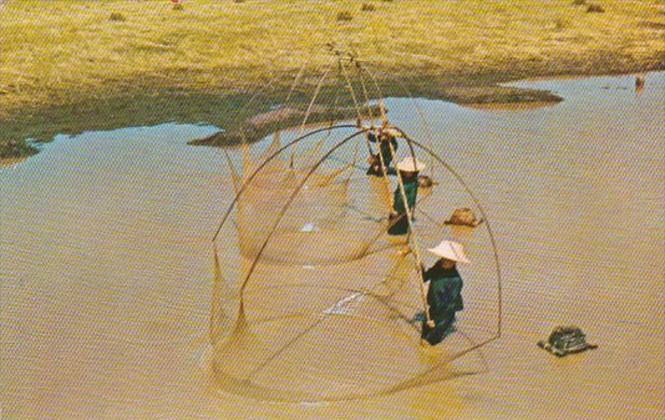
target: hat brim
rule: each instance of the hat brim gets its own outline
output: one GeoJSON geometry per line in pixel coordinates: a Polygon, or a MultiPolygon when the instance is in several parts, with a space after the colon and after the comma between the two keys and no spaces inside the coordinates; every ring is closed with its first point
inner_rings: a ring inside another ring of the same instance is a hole
{"type": "Polygon", "coordinates": [[[413,165],[407,164],[403,164],[405,165],[398,164],[397,167],[398,170],[404,172],[419,172],[424,170],[427,166],[423,164],[420,164],[416,165],[415,170],[413,165]]]}
{"type": "Polygon", "coordinates": [[[471,264],[471,261],[464,255],[459,255],[445,254],[439,251],[438,249],[434,248],[428,248],[427,251],[441,258],[443,258],[457,262],[467,264],[471,264]]]}

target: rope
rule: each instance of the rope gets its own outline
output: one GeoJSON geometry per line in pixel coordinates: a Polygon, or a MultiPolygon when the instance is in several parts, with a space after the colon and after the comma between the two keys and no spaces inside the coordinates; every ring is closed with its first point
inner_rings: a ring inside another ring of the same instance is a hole
{"type": "MultiPolygon", "coordinates": [[[[347,71],[341,58],[338,58],[339,68],[341,73],[343,74],[355,108],[358,120],[362,127],[362,120],[363,120],[358,103],[356,96],[355,91],[352,85],[347,71]]],[[[373,151],[371,145],[367,136],[365,136],[366,144],[370,155],[373,155],[373,151]]]]}
{"type": "MultiPolygon", "coordinates": [[[[276,74],[268,83],[257,90],[252,96],[239,110],[235,115],[234,119],[239,119],[243,114],[260,94],[266,91],[271,88],[275,81],[276,81],[278,77],[276,74]]],[[[240,132],[243,142],[243,143],[247,143],[246,133],[244,126],[240,128],[240,132]]]]}
{"type": "Polygon", "coordinates": [[[378,94],[379,106],[383,123],[387,123],[388,121],[385,111],[384,96],[376,78],[373,73],[368,70],[365,66],[363,66],[361,61],[357,60],[356,61],[360,67],[360,69],[364,70],[370,77],[378,94]]]}
{"type": "MultiPolygon", "coordinates": [[[[412,103],[422,123],[426,130],[428,136],[430,140],[434,139],[434,134],[428,122],[422,109],[413,96],[408,88],[399,80],[395,79],[396,82],[403,92],[408,96],[412,103]]],[[[430,176],[433,176],[434,164],[433,166],[434,159],[433,157],[431,161],[430,172],[430,176]]]]}
{"type": "Polygon", "coordinates": [[[287,103],[290,101],[291,95],[292,95],[304,72],[307,62],[305,61],[300,68],[296,76],[286,97],[284,102],[287,103]]]}
{"type": "Polygon", "coordinates": [[[355,65],[356,69],[358,69],[358,74],[360,77],[361,86],[362,88],[367,106],[368,114],[373,125],[374,120],[367,89],[364,80],[361,73],[360,72],[360,64],[356,62],[355,65]]]}
{"type": "Polygon", "coordinates": [[[308,119],[311,112],[314,104],[319,94],[324,81],[332,68],[328,68],[323,74],[319,80],[316,87],[313,95],[311,99],[306,112],[302,123],[300,129],[299,135],[302,135],[303,132],[308,119]]]}
{"type": "MultiPolygon", "coordinates": [[[[390,193],[390,183],[384,157],[381,151],[381,139],[377,138],[379,151],[378,155],[379,157],[384,183],[389,200],[389,207],[393,206],[392,196],[390,193]]],[[[356,67],[359,71],[358,72],[366,101],[370,118],[372,122],[371,124],[373,128],[374,118],[372,113],[368,94],[364,80],[360,71],[360,65],[358,61],[356,61],[356,67]]],[[[384,108],[381,104],[380,108],[383,115],[382,121],[383,119],[384,124],[388,122],[384,112],[384,108]]],[[[366,139],[371,155],[374,155],[372,150],[369,144],[369,140],[366,133],[366,139]]],[[[349,82],[349,87],[353,90],[352,86],[349,82]]],[[[392,162],[395,162],[394,158],[392,162]]],[[[390,139],[388,141],[390,144],[390,139]]]]}

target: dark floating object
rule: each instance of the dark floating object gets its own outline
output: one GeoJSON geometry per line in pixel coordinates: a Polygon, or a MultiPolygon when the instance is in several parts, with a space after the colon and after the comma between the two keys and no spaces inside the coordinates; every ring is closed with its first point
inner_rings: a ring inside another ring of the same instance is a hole
{"type": "Polygon", "coordinates": [[[540,347],[559,357],[565,356],[569,354],[577,353],[591,349],[596,349],[598,346],[594,344],[590,344],[586,342],[586,336],[581,329],[575,326],[560,326],[555,328],[549,336],[547,341],[542,340],[537,343],[539,347],[540,347]]]}
{"type": "Polygon", "coordinates": [[[455,210],[449,220],[445,221],[444,224],[461,226],[476,227],[485,221],[482,219],[478,220],[472,210],[468,208],[460,208],[455,210]]]}
{"type": "Polygon", "coordinates": [[[431,177],[425,175],[421,175],[419,176],[418,177],[418,186],[421,188],[431,188],[434,184],[434,183],[431,177]]]}
{"type": "Polygon", "coordinates": [[[645,84],[645,78],[642,76],[636,76],[635,80],[635,84],[636,88],[643,88],[645,84]]]}

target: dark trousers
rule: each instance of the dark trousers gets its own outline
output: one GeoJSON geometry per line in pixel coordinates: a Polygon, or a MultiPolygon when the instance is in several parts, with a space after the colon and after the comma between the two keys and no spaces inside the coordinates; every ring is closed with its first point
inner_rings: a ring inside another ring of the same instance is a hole
{"type": "Polygon", "coordinates": [[[432,328],[427,326],[426,322],[423,322],[422,329],[421,337],[427,341],[432,345],[439,344],[447,335],[450,331],[451,327],[455,320],[455,314],[453,311],[452,313],[443,317],[435,321],[435,326],[432,328]]]}
{"type": "MultiPolygon", "coordinates": [[[[370,166],[366,173],[368,175],[380,177],[384,176],[383,171],[380,165],[378,166],[373,165],[371,166],[370,166]]],[[[386,174],[390,176],[391,175],[396,175],[396,171],[395,169],[391,167],[387,167],[386,170],[386,174]]]]}
{"type": "Polygon", "coordinates": [[[404,235],[408,233],[409,226],[407,214],[399,214],[394,216],[392,214],[389,218],[389,224],[390,226],[388,230],[388,235],[404,235]]]}

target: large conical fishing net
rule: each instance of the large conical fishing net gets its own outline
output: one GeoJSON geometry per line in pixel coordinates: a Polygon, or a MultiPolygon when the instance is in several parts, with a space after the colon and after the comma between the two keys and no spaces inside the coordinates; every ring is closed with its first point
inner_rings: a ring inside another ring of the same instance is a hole
{"type": "MultiPolygon", "coordinates": [[[[430,165],[426,172],[436,183],[430,188],[421,188],[408,235],[394,236],[387,235],[393,190],[403,188],[400,176],[366,176],[367,128],[332,121],[322,126],[283,130],[250,147],[246,145],[227,151],[236,192],[215,236],[215,280],[210,332],[213,349],[211,364],[215,382],[221,389],[262,399],[296,401],[340,400],[382,394],[484,370],[482,356],[475,351],[500,334],[500,282],[496,252],[488,222],[476,229],[449,227],[443,223],[457,207],[472,207],[480,214],[485,214],[473,195],[456,173],[434,153],[402,132],[394,157],[416,156],[430,165]],[[474,264],[459,268],[465,281],[464,294],[465,310],[459,313],[456,329],[436,347],[427,350],[420,347],[421,323],[413,318],[426,307],[420,264],[430,265],[437,259],[424,251],[444,239],[452,239],[464,244],[474,264]]],[[[358,106],[359,118],[371,122],[371,110],[358,106]]],[[[355,96],[352,82],[347,78],[346,89],[355,96]]]]}

